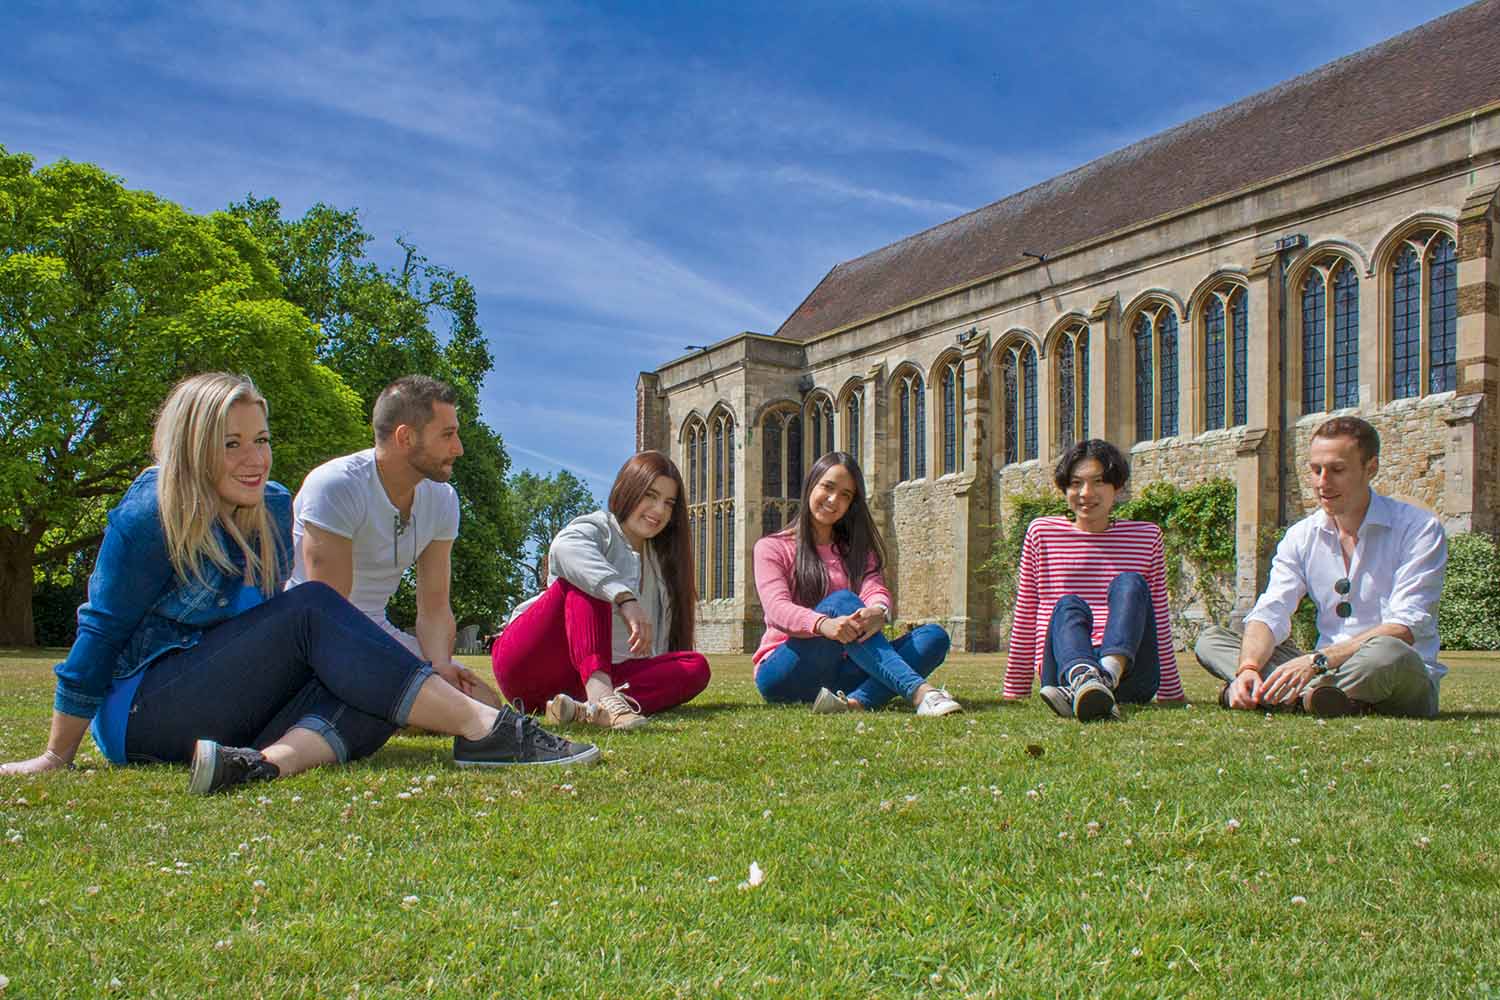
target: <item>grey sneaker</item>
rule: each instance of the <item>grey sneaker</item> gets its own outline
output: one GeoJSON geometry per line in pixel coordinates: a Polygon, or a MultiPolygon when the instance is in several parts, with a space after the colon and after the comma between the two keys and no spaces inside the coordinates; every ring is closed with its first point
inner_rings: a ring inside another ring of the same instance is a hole
{"type": "Polygon", "coordinates": [[[279,768],[255,749],[223,746],[212,740],[201,739],[196,741],[191,766],[188,794],[205,795],[251,781],[270,780],[280,776],[279,768]]]}
{"type": "Polygon", "coordinates": [[[1071,692],[1065,687],[1047,685],[1040,688],[1040,695],[1043,700],[1059,717],[1073,719],[1073,701],[1071,692]]]}
{"type": "Polygon", "coordinates": [[[569,765],[594,763],[601,754],[595,745],[568,741],[544,730],[531,718],[508,707],[502,707],[489,734],[477,740],[455,737],[453,747],[454,763],[461,767],[490,767],[532,765],[569,765]]]}
{"type": "Polygon", "coordinates": [[[849,712],[853,710],[848,703],[847,697],[843,691],[833,692],[826,688],[821,687],[811,707],[813,714],[836,714],[849,712]]]}

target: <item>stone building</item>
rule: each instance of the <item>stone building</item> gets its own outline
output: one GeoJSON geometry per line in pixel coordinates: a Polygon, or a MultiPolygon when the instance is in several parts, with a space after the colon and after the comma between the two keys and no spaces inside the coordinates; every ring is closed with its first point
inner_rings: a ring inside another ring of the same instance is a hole
{"type": "Polygon", "coordinates": [[[1221,475],[1238,483],[1237,599],[1243,611],[1266,576],[1273,530],[1300,517],[1313,503],[1300,473],[1311,430],[1332,412],[1359,413],[1383,432],[1380,489],[1436,511],[1450,530],[1499,530],[1500,259],[1495,248],[1500,214],[1500,0],[1486,0],[1009,197],[833,268],[773,335],[742,332],[638,377],[636,443],[672,453],[687,476],[698,563],[700,641],[710,651],[751,650],[763,629],[749,558],[755,540],[784,523],[814,458],[836,445],[858,455],[890,549],[899,619],[942,622],[962,649],[995,649],[1007,616],[979,576],[1008,494],[1046,484],[1059,451],[1085,435],[1131,445],[1133,487],[1165,477],[1184,485],[1221,475]]]}

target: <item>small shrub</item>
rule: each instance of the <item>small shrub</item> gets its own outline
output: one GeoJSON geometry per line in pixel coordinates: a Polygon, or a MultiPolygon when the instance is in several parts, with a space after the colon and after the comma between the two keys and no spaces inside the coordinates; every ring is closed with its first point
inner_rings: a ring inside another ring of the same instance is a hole
{"type": "Polygon", "coordinates": [[[1489,535],[1482,533],[1463,533],[1451,537],[1444,586],[1439,607],[1438,623],[1441,646],[1446,649],[1500,650],[1500,581],[1500,549],[1489,535]]]}

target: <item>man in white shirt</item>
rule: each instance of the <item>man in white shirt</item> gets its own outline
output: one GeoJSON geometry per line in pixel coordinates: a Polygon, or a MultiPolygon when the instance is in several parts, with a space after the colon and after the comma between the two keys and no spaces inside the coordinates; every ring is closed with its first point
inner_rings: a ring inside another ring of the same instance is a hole
{"type": "Polygon", "coordinates": [[[373,417],[375,448],[330,460],[309,473],[293,501],[295,565],[288,587],[310,580],[326,582],[463,693],[496,707],[501,703],[491,688],[452,658],[457,626],[450,602],[451,554],[460,519],[458,495],[450,484],[454,461],[463,454],[453,388],[428,376],[405,376],[385,388],[375,402],[373,417]],[[415,565],[417,617],[413,635],[395,628],[385,611],[406,570],[415,565]]]}
{"type": "Polygon", "coordinates": [[[1378,470],[1379,438],[1373,426],[1357,417],[1335,417],[1318,426],[1309,444],[1307,468],[1320,508],[1290,528],[1277,549],[1266,589],[1246,618],[1243,637],[1218,627],[1205,629],[1194,649],[1201,665],[1226,682],[1219,702],[1233,710],[1299,706],[1321,717],[1366,712],[1431,718],[1437,714],[1439,683],[1447,668],[1438,662],[1437,610],[1447,557],[1446,535],[1436,517],[1421,508],[1377,494],[1369,485],[1378,470]],[[1305,593],[1318,608],[1318,648],[1306,654],[1289,641],[1292,614],[1305,593]]]}

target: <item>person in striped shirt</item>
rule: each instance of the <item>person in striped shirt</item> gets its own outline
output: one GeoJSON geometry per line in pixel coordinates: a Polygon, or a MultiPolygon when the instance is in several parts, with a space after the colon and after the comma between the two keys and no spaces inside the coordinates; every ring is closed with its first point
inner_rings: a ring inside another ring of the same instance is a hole
{"type": "Polygon", "coordinates": [[[1129,476],[1129,464],[1119,449],[1105,440],[1093,439],[1074,444],[1057,463],[1053,477],[1073,517],[1038,517],[1028,527],[1024,541],[1012,622],[1003,696],[1009,701],[1029,697],[1033,677],[1040,675],[1042,699],[1059,715],[1085,721],[1119,716],[1117,703],[1148,703],[1154,698],[1179,701],[1184,698],[1173,649],[1166,591],[1163,537],[1159,526],[1149,522],[1113,520],[1112,510],[1129,476]]]}

